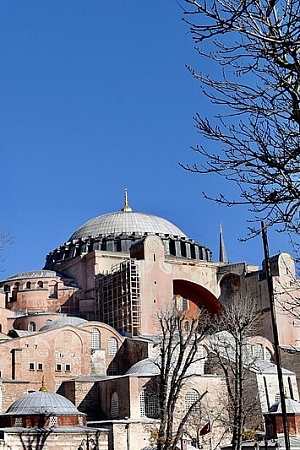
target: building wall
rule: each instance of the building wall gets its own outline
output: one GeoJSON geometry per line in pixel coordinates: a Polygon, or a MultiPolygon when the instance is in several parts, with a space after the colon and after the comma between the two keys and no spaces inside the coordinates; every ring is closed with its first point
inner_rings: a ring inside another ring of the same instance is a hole
{"type": "Polygon", "coordinates": [[[81,444],[86,448],[86,439],[92,439],[97,441],[99,450],[108,450],[107,435],[106,431],[102,430],[97,433],[90,431],[87,429],[76,432],[74,429],[68,432],[67,430],[64,432],[54,431],[50,429],[41,430],[38,434],[36,430],[29,431],[31,429],[21,429],[18,431],[4,431],[4,441],[3,450],[5,449],[23,450],[28,448],[39,449],[43,438],[45,440],[45,444],[43,444],[43,450],[57,450],[55,449],[71,450],[78,449],[81,444]]]}
{"type": "MultiPolygon", "coordinates": [[[[101,348],[95,351],[100,353],[100,360],[96,366],[101,375],[105,375],[107,367],[115,358],[115,354],[110,354],[108,340],[113,338],[118,348],[122,343],[122,338],[111,328],[96,321],[80,327],[66,326],[35,333],[31,335],[0,342],[0,368],[2,378],[10,380],[23,380],[40,385],[43,377],[48,390],[55,392],[63,381],[80,376],[90,375],[95,367],[93,360],[95,354],[91,346],[92,329],[99,329],[101,337],[101,348]]],[[[15,394],[14,400],[18,399],[19,390],[15,394]]]]}

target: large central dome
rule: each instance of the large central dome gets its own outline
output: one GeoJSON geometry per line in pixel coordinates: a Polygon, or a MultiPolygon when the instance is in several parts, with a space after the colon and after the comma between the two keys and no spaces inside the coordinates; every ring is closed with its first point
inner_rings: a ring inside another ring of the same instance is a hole
{"type": "Polygon", "coordinates": [[[166,255],[187,258],[203,260],[211,260],[211,254],[210,250],[187,237],[179,228],[167,220],[163,218],[150,214],[138,212],[134,212],[128,204],[127,191],[125,191],[125,198],[124,205],[120,211],[98,216],[88,221],[84,224],[76,231],[72,235],[67,242],[47,255],[46,260],[45,269],[52,270],[56,270],[62,266],[68,260],[84,255],[93,251],[122,252],[128,255],[131,247],[134,243],[141,240],[150,235],[156,235],[160,237],[164,245],[166,255]]]}
{"type": "Polygon", "coordinates": [[[94,238],[98,236],[102,236],[119,235],[123,233],[130,235],[134,233],[143,235],[146,234],[157,234],[183,237],[187,237],[179,228],[167,220],[154,215],[139,212],[127,211],[120,211],[99,216],[90,220],[83,225],[71,236],[69,240],[90,238],[94,238]]]}

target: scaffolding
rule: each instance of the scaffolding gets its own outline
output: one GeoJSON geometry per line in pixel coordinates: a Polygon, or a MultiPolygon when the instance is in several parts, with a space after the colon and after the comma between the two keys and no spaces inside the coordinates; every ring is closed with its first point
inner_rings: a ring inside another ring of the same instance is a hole
{"type": "Polygon", "coordinates": [[[97,275],[95,284],[96,290],[96,319],[105,323],[113,327],[121,334],[129,336],[134,336],[138,335],[140,327],[140,286],[138,261],[130,259],[112,267],[109,272],[97,275]]]}

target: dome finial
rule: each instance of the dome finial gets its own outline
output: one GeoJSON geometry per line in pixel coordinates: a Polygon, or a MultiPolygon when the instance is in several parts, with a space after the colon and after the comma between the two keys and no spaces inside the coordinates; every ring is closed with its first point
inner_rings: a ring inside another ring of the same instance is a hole
{"type": "Polygon", "coordinates": [[[124,190],[124,205],[122,209],[120,210],[124,212],[128,212],[132,211],[132,209],[128,204],[128,192],[126,187],[124,190]]]}
{"type": "Polygon", "coordinates": [[[40,389],[39,390],[39,391],[44,392],[48,392],[48,391],[45,385],[44,380],[44,375],[42,378],[42,385],[40,389]]]}

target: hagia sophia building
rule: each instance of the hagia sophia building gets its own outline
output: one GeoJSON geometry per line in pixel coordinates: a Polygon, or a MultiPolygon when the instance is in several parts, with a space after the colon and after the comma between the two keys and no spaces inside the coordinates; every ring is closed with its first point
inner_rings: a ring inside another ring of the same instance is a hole
{"type": "MultiPolygon", "coordinates": [[[[238,292],[241,298],[248,296],[256,302],[262,317],[260,332],[252,346],[263,361],[261,373],[256,375],[262,413],[278,400],[278,388],[275,379],[272,330],[265,267],[250,266],[245,262],[228,263],[221,232],[219,260],[214,260],[209,249],[189,237],[175,225],[161,217],[133,210],[129,205],[126,190],[122,210],[95,217],[83,225],[63,244],[49,253],[43,269],[15,274],[0,282],[0,449],[6,449],[5,439],[20,426],[20,418],[6,429],[1,418],[17,400],[39,391],[42,379],[47,389],[55,395],[62,395],[71,402],[78,413],[86,415],[88,422],[99,430],[101,438],[101,449],[115,449],[140,450],[147,447],[151,434],[149,430],[158,419],[155,405],[147,400],[149,380],[157,375],[157,367],[151,363],[156,351],[152,336],[158,335],[157,314],[170,303],[178,310],[186,312],[186,321],[202,308],[216,314],[226,298],[238,292]]],[[[298,352],[300,337],[300,321],[288,310],[292,299],[299,297],[299,287],[293,259],[287,252],[271,256],[271,267],[274,285],[276,313],[280,345],[283,352],[285,387],[291,399],[298,401],[298,352]],[[296,349],[292,358],[290,349],[296,349]]],[[[208,371],[205,365],[208,350],[203,346],[203,360],[195,373],[189,393],[208,389],[207,400],[212,404],[218,404],[217,393],[225,387],[222,377],[208,371]]],[[[72,448],[80,448],[82,436],[78,434],[78,442],[72,448]]],[[[66,440],[64,448],[69,448],[66,440]]]]}

